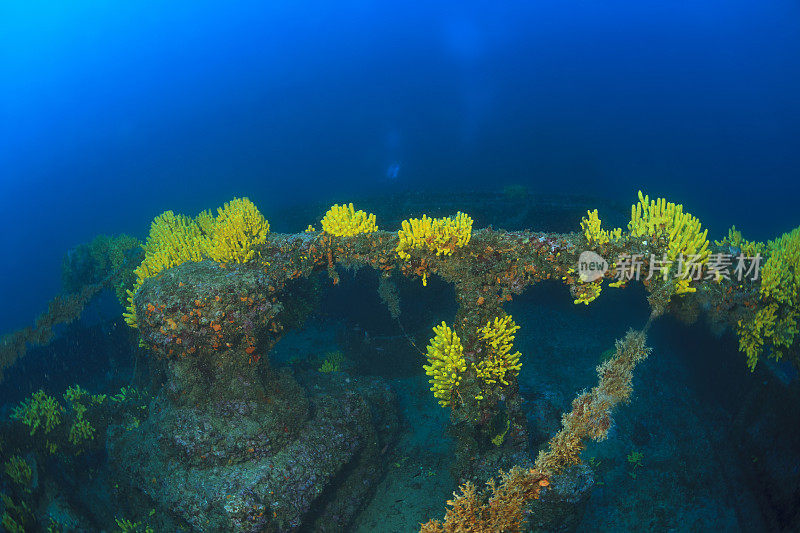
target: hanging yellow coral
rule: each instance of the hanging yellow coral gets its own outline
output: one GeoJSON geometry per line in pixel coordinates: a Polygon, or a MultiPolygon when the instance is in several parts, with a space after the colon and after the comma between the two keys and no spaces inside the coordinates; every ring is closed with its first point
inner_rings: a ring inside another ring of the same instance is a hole
{"type": "Polygon", "coordinates": [[[327,212],[321,221],[323,231],[328,234],[340,237],[344,236],[348,237],[360,234],[375,232],[378,229],[376,225],[376,216],[373,214],[368,214],[362,210],[356,211],[352,203],[345,205],[334,204],[327,212]]]}
{"type": "Polygon", "coordinates": [[[766,249],[767,259],[761,271],[761,281],[759,302],[761,306],[751,317],[739,320],[737,330],[740,348],[746,354],[749,367],[753,370],[765,346],[769,345],[773,359],[780,359],[783,355],[784,351],[793,345],[798,333],[798,317],[800,317],[800,226],[767,244],[766,249]]]}
{"type": "Polygon", "coordinates": [[[487,386],[499,383],[508,386],[507,375],[517,376],[521,367],[520,359],[521,353],[517,351],[512,351],[516,331],[520,328],[513,320],[511,315],[489,321],[480,331],[481,339],[486,343],[487,349],[486,357],[475,365],[476,374],[487,386]]]}
{"type": "Polygon", "coordinates": [[[622,228],[616,228],[612,230],[602,230],[597,208],[593,211],[587,211],[588,218],[584,216],[581,221],[581,228],[583,229],[585,238],[590,246],[602,245],[621,237],[622,228]]]}
{"type": "Polygon", "coordinates": [[[247,198],[235,198],[218,209],[218,214],[215,220],[211,241],[208,247],[208,256],[218,262],[227,262],[244,263],[253,259],[257,247],[265,242],[270,227],[268,222],[253,203],[247,198]]]}
{"type": "Polygon", "coordinates": [[[574,304],[578,304],[582,303],[587,305],[596,299],[600,294],[602,290],[602,279],[593,282],[583,283],[577,283],[574,288],[575,297],[574,304]]]}
{"type": "Polygon", "coordinates": [[[429,364],[422,366],[430,378],[431,390],[439,401],[440,405],[444,407],[450,404],[454,390],[460,383],[467,366],[461,342],[455,331],[448,327],[444,321],[442,324],[433,328],[435,335],[427,348],[427,356],[429,364]]]}
{"type": "Polygon", "coordinates": [[[164,270],[191,261],[201,261],[204,257],[204,252],[208,245],[208,239],[203,233],[199,225],[191,218],[184,215],[176,214],[171,211],[166,211],[153,220],[148,238],[144,246],[145,257],[140,265],[134,271],[136,278],[133,289],[127,291],[128,297],[128,305],[126,311],[123,315],[126,322],[132,327],[137,328],[137,318],[133,300],[134,296],[146,279],[156,276],[164,270]]]}
{"type": "Polygon", "coordinates": [[[459,211],[455,218],[448,217],[440,218],[431,218],[424,214],[421,219],[413,218],[402,222],[402,229],[398,231],[399,242],[396,251],[400,258],[406,260],[410,259],[410,250],[422,250],[435,251],[437,255],[451,255],[455,250],[468,244],[471,238],[473,221],[470,216],[459,211]]]}
{"type": "Polygon", "coordinates": [[[742,319],[738,321],[737,333],[739,338],[739,350],[745,353],[747,360],[747,364],[751,371],[754,370],[764,346],[765,340],[774,334],[775,318],[775,313],[778,306],[773,305],[760,309],[754,313],[753,317],[748,320],[742,319]]]}
{"type": "Polygon", "coordinates": [[[770,298],[782,304],[794,307],[800,302],[800,226],[776,239],[768,243],[768,258],[761,271],[761,286],[760,290],[762,298],[770,298]]]}
{"type": "MultiPolygon", "coordinates": [[[[670,264],[665,267],[668,273],[672,265],[678,260],[690,261],[695,265],[702,265],[708,262],[708,249],[707,230],[701,231],[701,222],[695,217],[683,211],[683,205],[669,202],[662,198],[651,200],[639,190],[638,194],[639,202],[631,207],[631,219],[628,225],[629,233],[635,237],[647,237],[655,243],[662,243],[666,248],[666,256],[670,264]]],[[[679,294],[696,291],[689,284],[688,269],[678,273],[675,293],[679,294]]]]}

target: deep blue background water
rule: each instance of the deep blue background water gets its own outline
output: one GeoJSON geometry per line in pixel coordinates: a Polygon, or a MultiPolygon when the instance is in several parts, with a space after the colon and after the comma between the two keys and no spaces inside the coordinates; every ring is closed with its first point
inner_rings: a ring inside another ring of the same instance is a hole
{"type": "Polygon", "coordinates": [[[275,207],[314,199],[340,203],[364,194],[419,189],[497,189],[505,184],[527,184],[534,193],[587,193],[633,202],[637,188],[681,202],[719,237],[732,222],[752,238],[766,239],[800,224],[800,5],[795,0],[623,1],[553,1],[488,3],[286,2],[182,2],[97,3],[77,1],[0,3],[0,250],[0,333],[29,323],[59,288],[60,261],[65,250],[100,233],[130,232],[144,238],[151,218],[167,208],[192,214],[238,195],[252,198],[268,218],[275,207]],[[396,179],[385,178],[391,165],[400,165],[396,179]]]}

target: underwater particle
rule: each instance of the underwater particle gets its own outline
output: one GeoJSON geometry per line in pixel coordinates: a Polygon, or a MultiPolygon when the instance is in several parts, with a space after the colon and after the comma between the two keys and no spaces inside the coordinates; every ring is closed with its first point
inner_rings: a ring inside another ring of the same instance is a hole
{"type": "Polygon", "coordinates": [[[371,233],[377,231],[376,218],[374,214],[368,214],[362,210],[356,211],[352,203],[345,205],[341,205],[335,204],[328,210],[321,221],[323,231],[328,234],[339,237],[349,237],[361,234],[371,233]]]}

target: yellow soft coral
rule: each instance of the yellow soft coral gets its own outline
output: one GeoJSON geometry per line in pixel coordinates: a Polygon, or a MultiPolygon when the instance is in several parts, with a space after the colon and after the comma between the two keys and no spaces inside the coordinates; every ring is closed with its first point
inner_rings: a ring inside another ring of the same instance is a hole
{"type": "Polygon", "coordinates": [[[433,328],[435,335],[426,349],[429,365],[422,366],[430,378],[431,390],[439,401],[440,405],[444,407],[450,404],[454,390],[460,383],[467,366],[463,351],[463,347],[457,334],[442,321],[442,324],[433,328]]]}
{"type": "MultiPolygon", "coordinates": [[[[631,220],[628,225],[629,233],[635,237],[647,237],[654,244],[661,244],[665,246],[666,259],[671,263],[665,267],[668,272],[673,262],[690,260],[694,265],[702,265],[708,262],[708,249],[707,230],[701,231],[701,224],[697,218],[683,211],[683,205],[668,202],[662,198],[652,200],[638,192],[639,203],[631,206],[631,220]]],[[[678,273],[679,280],[676,286],[676,293],[694,292],[695,288],[689,286],[688,271],[678,273]]]]}
{"type": "Polygon", "coordinates": [[[95,429],[84,416],[88,409],[84,403],[92,405],[101,405],[105,400],[107,395],[92,395],[77,384],[68,388],[64,393],[64,397],[75,417],[75,421],[70,428],[68,435],[69,442],[76,446],[80,446],[85,443],[94,439],[95,429]]]}
{"type": "Polygon", "coordinates": [[[327,353],[321,367],[318,370],[323,373],[339,372],[345,360],[344,354],[340,351],[333,351],[327,353]]]}
{"type": "Polygon", "coordinates": [[[601,227],[601,221],[599,218],[597,209],[587,212],[588,217],[583,217],[581,221],[581,228],[583,229],[585,238],[590,246],[601,245],[608,243],[609,241],[617,239],[621,237],[622,228],[616,228],[612,230],[603,230],[601,227]]]}
{"type": "Polygon", "coordinates": [[[762,298],[770,298],[782,304],[794,307],[800,302],[800,226],[776,239],[768,243],[768,258],[761,272],[762,281],[760,290],[762,298]]]}
{"type": "Polygon", "coordinates": [[[587,305],[596,299],[600,295],[602,288],[602,279],[593,282],[576,284],[574,290],[576,297],[573,304],[578,304],[582,303],[587,305]]]}
{"type": "Polygon", "coordinates": [[[80,416],[75,421],[71,427],[68,436],[69,442],[76,446],[80,446],[89,441],[94,440],[95,429],[86,419],[80,416]]]}
{"type": "Polygon", "coordinates": [[[138,522],[133,522],[124,518],[120,519],[115,517],[115,521],[119,529],[119,533],[154,533],[154,529],[149,524],[138,522]]]}
{"type": "Polygon", "coordinates": [[[212,235],[215,223],[215,218],[210,210],[206,209],[197,215],[194,220],[200,228],[203,234],[208,235],[212,235]]]}
{"type": "Polygon", "coordinates": [[[32,469],[25,459],[17,455],[14,455],[5,463],[4,470],[11,480],[17,484],[27,488],[30,484],[32,479],[32,469]]]}
{"type": "Polygon", "coordinates": [[[204,251],[208,246],[208,239],[203,233],[198,223],[184,215],[177,215],[171,211],[166,211],[153,220],[148,238],[144,246],[145,257],[140,265],[134,271],[136,278],[133,289],[128,291],[128,305],[126,311],[123,315],[126,322],[132,327],[137,328],[137,318],[133,300],[134,296],[146,279],[156,276],[164,270],[191,261],[201,261],[204,257],[204,251]]]}
{"type": "Polygon", "coordinates": [[[253,203],[247,198],[235,198],[219,209],[213,227],[211,241],[208,247],[208,256],[218,262],[227,262],[244,263],[253,259],[257,247],[265,242],[270,227],[268,222],[253,203]]]}
{"type": "Polygon", "coordinates": [[[797,320],[800,313],[800,226],[792,231],[768,243],[766,247],[767,260],[761,271],[761,281],[759,302],[760,307],[751,317],[739,320],[737,330],[739,337],[740,350],[746,353],[749,368],[754,369],[760,355],[767,344],[771,347],[772,358],[780,359],[784,351],[793,345],[798,332],[797,320]]]}
{"type": "Polygon", "coordinates": [[[340,237],[346,236],[348,237],[360,234],[375,232],[378,229],[376,225],[376,218],[374,214],[368,214],[361,210],[356,211],[352,203],[345,205],[334,204],[326,213],[321,222],[323,231],[328,234],[340,237]]]}
{"type": "Polygon", "coordinates": [[[45,435],[55,428],[61,421],[60,416],[64,409],[53,397],[47,395],[43,390],[39,390],[28,399],[12,410],[11,418],[17,420],[30,427],[30,436],[34,435],[39,427],[43,427],[45,435]]]}
{"type": "Polygon", "coordinates": [[[458,212],[455,218],[448,217],[440,218],[431,218],[424,214],[421,219],[413,218],[402,222],[402,229],[398,231],[399,242],[395,250],[400,258],[406,260],[410,259],[410,250],[422,250],[435,251],[437,255],[451,255],[455,250],[468,244],[471,238],[473,220],[467,214],[458,212]]]}
{"type": "MultiPolygon", "coordinates": [[[[727,236],[720,241],[714,241],[715,245],[722,247],[726,246],[737,249],[746,257],[755,257],[756,255],[763,254],[765,250],[765,246],[764,243],[756,241],[749,241],[743,238],[742,233],[736,229],[734,224],[729,230],[727,236]]],[[[739,254],[733,253],[734,257],[739,254]]]]}
{"type": "Polygon", "coordinates": [[[502,318],[496,318],[485,325],[480,331],[481,338],[487,345],[486,357],[475,365],[476,374],[487,386],[499,383],[508,386],[507,375],[517,376],[521,367],[519,350],[512,352],[515,334],[519,327],[509,315],[502,318]]]}

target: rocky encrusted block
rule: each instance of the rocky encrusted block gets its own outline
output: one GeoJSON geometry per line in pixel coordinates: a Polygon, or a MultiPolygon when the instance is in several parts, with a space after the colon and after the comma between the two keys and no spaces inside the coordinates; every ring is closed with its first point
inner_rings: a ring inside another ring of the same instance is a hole
{"type": "Polygon", "coordinates": [[[396,438],[398,426],[394,395],[382,379],[349,378],[345,373],[310,373],[301,381],[308,403],[305,417],[298,420],[302,413],[281,415],[284,426],[276,425],[270,413],[271,406],[286,399],[276,395],[263,406],[235,405],[224,411],[215,410],[213,401],[192,411],[190,406],[173,404],[162,397],[154,401],[153,414],[140,428],[133,430],[120,427],[110,431],[108,446],[111,460],[121,483],[125,480],[147,496],[161,512],[171,513],[196,531],[293,531],[303,527],[316,531],[340,531],[348,525],[382,475],[385,467],[383,457],[396,438]],[[260,419],[263,423],[263,441],[252,440],[243,445],[240,438],[230,438],[230,434],[258,435],[260,419]],[[280,439],[284,429],[297,432],[291,439],[280,439]],[[228,428],[226,434],[217,428],[228,428]]]}

